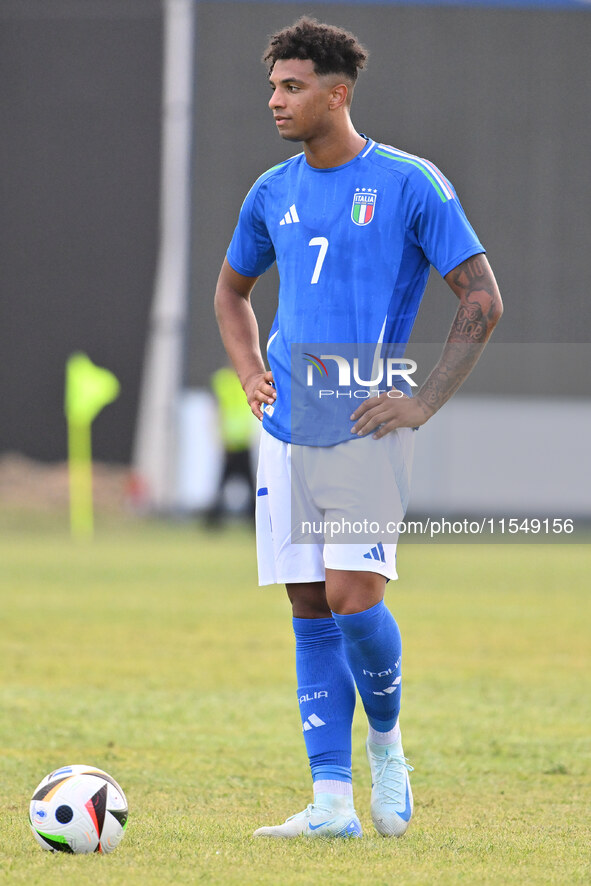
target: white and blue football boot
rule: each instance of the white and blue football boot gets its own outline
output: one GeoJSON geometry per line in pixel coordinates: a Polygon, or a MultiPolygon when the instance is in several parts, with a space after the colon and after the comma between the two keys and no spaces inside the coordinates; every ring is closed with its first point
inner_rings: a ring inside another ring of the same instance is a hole
{"type": "Polygon", "coordinates": [[[324,795],[320,794],[315,797],[315,802],[301,812],[290,817],[282,824],[275,826],[261,827],[254,832],[254,837],[267,837],[290,838],[302,836],[309,838],[353,838],[362,836],[362,830],[360,822],[352,803],[348,798],[335,798],[331,795],[330,800],[324,795]]]}
{"type": "Polygon", "coordinates": [[[371,810],[372,821],[379,834],[386,837],[394,836],[399,837],[406,833],[413,811],[413,799],[408,772],[414,770],[404,756],[400,737],[396,743],[382,746],[367,741],[366,749],[371,771],[372,781],[371,810]]]}

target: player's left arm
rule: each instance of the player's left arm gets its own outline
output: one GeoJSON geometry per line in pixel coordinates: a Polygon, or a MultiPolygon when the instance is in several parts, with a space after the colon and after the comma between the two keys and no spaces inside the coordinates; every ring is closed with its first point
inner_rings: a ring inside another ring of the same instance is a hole
{"type": "Polygon", "coordinates": [[[392,398],[386,394],[366,400],[352,415],[353,424],[352,433],[365,436],[373,432],[376,440],[399,427],[417,427],[423,424],[445,404],[461,385],[474,367],[503,311],[502,299],[493,273],[485,254],[476,254],[459,265],[445,276],[446,281],[459,300],[458,308],[448,337],[440,358],[415,397],[392,398]]]}

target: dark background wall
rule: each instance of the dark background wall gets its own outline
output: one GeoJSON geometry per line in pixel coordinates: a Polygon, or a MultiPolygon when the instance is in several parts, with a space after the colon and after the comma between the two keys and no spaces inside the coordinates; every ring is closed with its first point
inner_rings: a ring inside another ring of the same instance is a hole
{"type": "MultiPolygon", "coordinates": [[[[451,179],[470,218],[486,247],[505,296],[506,312],[495,339],[505,342],[590,342],[587,253],[591,235],[591,175],[591,93],[588,76],[591,17],[587,11],[424,6],[203,2],[197,4],[191,313],[187,334],[186,384],[206,387],[210,373],[225,359],[215,328],[211,302],[216,277],[244,195],[261,171],[300,149],[279,139],[267,107],[268,87],[259,59],[268,34],[306,12],[352,29],[371,51],[370,64],[358,83],[353,111],[355,127],[378,139],[434,160],[451,179]]],[[[80,348],[122,381],[122,397],[97,419],[94,435],[96,457],[126,463],[131,451],[147,319],[156,260],[163,15],[158,0],[4,0],[0,7],[0,159],[4,176],[0,206],[0,348],[0,451],[14,450],[45,459],[64,458],[66,441],[62,412],[64,362],[69,353],[80,348]]],[[[433,273],[414,335],[415,341],[441,342],[454,314],[453,297],[433,273]]],[[[254,299],[264,340],[274,312],[276,281],[272,271],[258,284],[254,299]]],[[[576,377],[570,393],[586,393],[587,380],[576,377]]]]}
{"type": "Polygon", "coordinates": [[[63,407],[64,361],[73,350],[85,350],[94,361],[111,369],[121,381],[122,395],[94,424],[94,446],[97,457],[122,462],[129,460],[157,243],[161,73],[162,56],[160,3],[155,0],[1,0],[0,11],[0,166],[3,175],[0,205],[0,452],[10,450],[49,460],[64,459],[67,447],[63,407]]]}

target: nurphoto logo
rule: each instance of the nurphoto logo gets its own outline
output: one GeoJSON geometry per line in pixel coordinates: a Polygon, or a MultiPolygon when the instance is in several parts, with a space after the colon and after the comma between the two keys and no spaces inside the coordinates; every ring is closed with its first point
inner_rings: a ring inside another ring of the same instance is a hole
{"type": "Polygon", "coordinates": [[[417,369],[417,362],[406,357],[391,357],[374,359],[369,378],[362,378],[359,365],[359,359],[357,356],[351,361],[339,354],[322,354],[318,356],[305,352],[304,358],[308,364],[306,382],[307,387],[314,387],[317,373],[322,381],[329,376],[327,361],[333,361],[338,371],[338,379],[336,388],[323,388],[318,391],[318,398],[336,396],[363,399],[385,393],[396,398],[403,396],[402,392],[393,389],[402,380],[414,388],[418,384],[410,377],[417,369]],[[360,386],[357,390],[351,390],[353,384],[360,386]],[[386,387],[378,388],[383,383],[386,387]]]}

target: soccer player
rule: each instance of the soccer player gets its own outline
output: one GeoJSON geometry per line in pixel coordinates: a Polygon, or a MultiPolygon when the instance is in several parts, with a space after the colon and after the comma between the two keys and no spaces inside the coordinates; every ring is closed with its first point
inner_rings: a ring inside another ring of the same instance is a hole
{"type": "Polygon", "coordinates": [[[367,749],[372,781],[371,814],[375,829],[384,836],[402,836],[414,807],[399,726],[401,687],[401,643],[398,625],[384,602],[386,581],[396,578],[395,537],[347,543],[320,534],[302,541],[291,519],[292,502],[308,519],[355,516],[376,504],[376,495],[397,521],[405,514],[413,435],[452,395],[471,371],[503,310],[500,295],[482,246],[466,218],[452,185],[433,164],[356,132],[349,113],[357,74],[365,65],[367,53],[352,34],[305,17],[272,36],[265,52],[271,94],[269,105],[281,138],[303,144],[303,152],[263,173],[247,195],[218,280],[215,303],[222,338],[262,432],[257,490],[257,548],[260,584],[284,583],[293,609],[299,705],[313,782],[313,803],[281,824],[257,829],[255,836],[358,837],[363,832],[353,802],[351,767],[351,727],[357,687],[369,722],[367,749]],[[351,376],[351,343],[371,343],[375,357],[408,340],[432,264],[444,278],[460,303],[441,357],[414,398],[403,383],[379,389],[380,375],[363,375],[354,360],[355,376],[362,386],[351,400],[339,386],[351,376]],[[276,261],[280,278],[278,310],[268,339],[268,370],[259,349],[258,327],[250,298],[255,282],[276,261]],[[315,370],[323,375],[322,397],[314,399],[315,370]]]}

